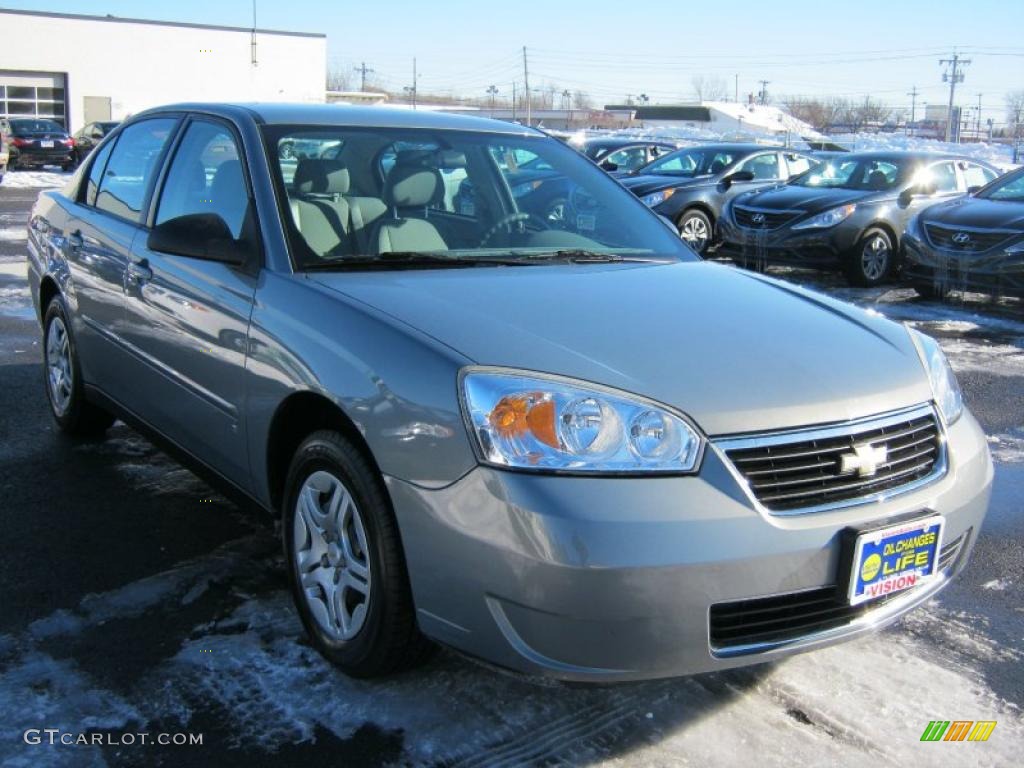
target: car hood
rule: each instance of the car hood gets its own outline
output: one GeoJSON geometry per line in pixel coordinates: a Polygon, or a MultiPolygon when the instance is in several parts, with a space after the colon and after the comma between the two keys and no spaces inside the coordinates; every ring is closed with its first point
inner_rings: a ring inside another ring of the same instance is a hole
{"type": "Polygon", "coordinates": [[[669,188],[688,188],[714,185],[715,178],[707,175],[693,178],[677,176],[661,175],[639,175],[620,178],[619,181],[638,196],[643,196],[652,192],[669,188]]]}
{"type": "Polygon", "coordinates": [[[810,213],[814,213],[850,203],[874,202],[888,196],[895,198],[896,192],[859,191],[839,189],[824,189],[791,185],[781,185],[743,195],[735,199],[734,204],[769,209],[787,210],[796,209],[810,213]]]}
{"type": "Polygon", "coordinates": [[[1016,230],[1024,232],[1024,202],[996,201],[973,197],[962,197],[927,208],[921,215],[921,221],[952,227],[958,226],[1016,230]]]}
{"type": "Polygon", "coordinates": [[[561,374],[643,395],[687,412],[710,436],[847,420],[921,403],[932,396],[915,348],[905,329],[879,316],[780,281],[708,262],[666,264],[560,265],[330,273],[317,273],[309,278],[423,332],[478,364],[561,374]]]}

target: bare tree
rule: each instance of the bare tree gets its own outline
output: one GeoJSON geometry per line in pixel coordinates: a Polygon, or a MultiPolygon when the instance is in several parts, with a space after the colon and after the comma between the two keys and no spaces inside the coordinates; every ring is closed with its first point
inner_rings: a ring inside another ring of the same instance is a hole
{"type": "Polygon", "coordinates": [[[593,101],[589,94],[580,90],[574,92],[572,99],[572,103],[575,109],[590,109],[593,105],[593,101]]]}
{"type": "Polygon", "coordinates": [[[695,96],[698,101],[723,101],[728,98],[729,90],[728,85],[724,79],[718,76],[713,76],[695,75],[691,80],[691,85],[695,96]]]}
{"type": "Polygon", "coordinates": [[[1024,90],[1008,91],[1005,97],[1006,109],[1007,109],[1006,118],[1013,136],[1017,136],[1021,135],[1021,125],[1024,118],[1024,90]]]}
{"type": "Polygon", "coordinates": [[[851,114],[855,119],[858,124],[858,131],[861,127],[870,126],[879,126],[885,123],[892,114],[892,110],[878,100],[874,100],[869,96],[865,96],[864,100],[851,108],[851,114]]]}
{"type": "Polygon", "coordinates": [[[326,75],[326,89],[332,91],[347,91],[351,90],[351,85],[350,68],[337,63],[328,64],[326,75]]]}

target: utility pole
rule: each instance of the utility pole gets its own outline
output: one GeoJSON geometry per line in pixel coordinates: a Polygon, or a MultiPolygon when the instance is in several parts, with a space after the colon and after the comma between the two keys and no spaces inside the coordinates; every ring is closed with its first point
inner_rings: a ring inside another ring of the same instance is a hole
{"type": "Polygon", "coordinates": [[[412,109],[415,110],[417,106],[417,86],[418,82],[417,65],[417,61],[415,57],[413,59],[413,84],[410,86],[406,86],[403,90],[410,95],[412,109]]]}
{"type": "Polygon", "coordinates": [[[251,66],[255,67],[258,65],[257,54],[256,23],[256,0],[253,0],[252,5],[252,20],[253,22],[251,34],[251,66]]]}
{"type": "Polygon", "coordinates": [[[964,82],[964,73],[962,67],[970,64],[972,60],[960,58],[954,49],[952,59],[940,59],[940,65],[949,67],[943,74],[943,82],[950,82],[950,93],[947,114],[945,141],[949,143],[952,139],[955,90],[957,83],[964,82]]]}
{"type": "Polygon", "coordinates": [[[532,114],[532,110],[530,90],[528,75],[528,66],[526,46],[523,46],[524,88],[525,86],[526,104],[526,125],[529,127],[531,123],[532,114]]]}
{"type": "Polygon", "coordinates": [[[495,97],[498,92],[498,88],[493,84],[488,87],[486,91],[490,97],[490,106],[491,116],[493,119],[493,115],[495,106],[495,97]]]}
{"type": "Polygon", "coordinates": [[[766,80],[757,81],[761,84],[761,90],[759,96],[761,105],[765,105],[767,102],[767,85],[771,82],[766,80]]]}
{"type": "Polygon", "coordinates": [[[920,92],[915,85],[907,95],[911,96],[912,100],[910,123],[908,125],[909,131],[909,135],[913,136],[914,124],[916,121],[916,99],[920,92]]]}
{"type": "Polygon", "coordinates": [[[738,84],[739,74],[737,73],[734,77],[734,101],[739,104],[738,91],[738,84]]]}
{"type": "Polygon", "coordinates": [[[975,131],[976,135],[976,140],[980,141],[981,123],[982,101],[983,93],[978,93],[978,102],[976,118],[976,127],[975,131]]]}
{"type": "Polygon", "coordinates": [[[516,84],[514,80],[512,83],[512,121],[516,122],[517,118],[516,105],[516,84]]]}
{"type": "Polygon", "coordinates": [[[360,91],[365,91],[366,79],[367,74],[375,73],[375,70],[368,68],[365,62],[362,62],[360,66],[353,69],[361,74],[361,84],[360,91]]]}

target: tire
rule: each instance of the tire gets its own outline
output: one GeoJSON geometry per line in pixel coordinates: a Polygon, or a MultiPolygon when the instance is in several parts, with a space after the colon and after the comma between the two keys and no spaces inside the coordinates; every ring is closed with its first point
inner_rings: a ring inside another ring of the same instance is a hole
{"type": "Polygon", "coordinates": [[[64,302],[60,296],[54,296],[48,305],[44,317],[43,349],[44,359],[43,373],[45,389],[51,412],[60,429],[66,434],[76,437],[101,437],[116,419],[111,414],[86,400],[77,350],[64,302]]]}
{"type": "Polygon", "coordinates": [[[690,209],[683,212],[677,222],[677,228],[681,238],[685,243],[699,255],[704,255],[713,240],[713,225],[709,217],[703,212],[698,209],[690,209]]]}
{"type": "Polygon", "coordinates": [[[340,433],[320,430],[310,435],[297,449],[288,473],[284,501],[282,535],[290,584],[298,613],[313,647],[345,673],[356,678],[378,677],[415,666],[426,658],[433,647],[417,627],[408,576],[397,524],[381,478],[361,452],[340,433]],[[329,608],[328,595],[336,599],[329,608]]]}
{"type": "Polygon", "coordinates": [[[945,301],[948,297],[950,293],[950,289],[944,285],[936,285],[935,283],[916,280],[910,285],[913,289],[921,298],[930,300],[945,301]]]}
{"type": "Polygon", "coordinates": [[[62,165],[61,167],[64,172],[69,172],[73,171],[77,167],[77,163],[73,162],[69,162],[62,165]]]}
{"type": "Polygon", "coordinates": [[[896,260],[895,246],[889,233],[879,227],[872,227],[866,231],[847,255],[845,264],[847,277],[855,285],[869,287],[884,283],[893,272],[896,260]]]}

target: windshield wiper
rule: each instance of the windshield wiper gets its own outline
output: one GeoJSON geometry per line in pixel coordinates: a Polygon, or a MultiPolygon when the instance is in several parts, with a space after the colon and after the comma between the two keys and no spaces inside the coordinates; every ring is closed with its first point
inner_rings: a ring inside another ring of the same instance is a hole
{"type": "Polygon", "coordinates": [[[635,256],[626,256],[616,253],[593,251],[582,249],[560,249],[541,253],[524,254],[523,258],[533,261],[562,261],[574,263],[619,263],[623,262],[640,263],[657,263],[671,261],[667,259],[635,256]]]}
{"type": "Polygon", "coordinates": [[[529,262],[521,258],[508,258],[480,257],[450,254],[408,251],[409,252],[387,252],[379,254],[363,254],[335,257],[302,265],[301,271],[331,271],[351,269],[407,268],[428,267],[447,268],[502,265],[517,266],[529,265],[529,262]]]}

